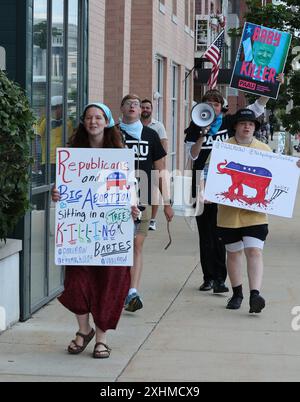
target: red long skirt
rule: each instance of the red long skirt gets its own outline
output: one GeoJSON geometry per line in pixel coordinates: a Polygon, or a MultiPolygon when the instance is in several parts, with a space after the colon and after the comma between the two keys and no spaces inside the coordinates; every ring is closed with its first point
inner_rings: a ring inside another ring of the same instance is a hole
{"type": "Polygon", "coordinates": [[[110,329],[116,329],[119,320],[124,306],[124,301],[128,293],[130,285],[130,267],[92,267],[67,267],[65,275],[64,291],[58,299],[64,306],[76,315],[92,314],[96,326],[105,332],[110,329]]]}

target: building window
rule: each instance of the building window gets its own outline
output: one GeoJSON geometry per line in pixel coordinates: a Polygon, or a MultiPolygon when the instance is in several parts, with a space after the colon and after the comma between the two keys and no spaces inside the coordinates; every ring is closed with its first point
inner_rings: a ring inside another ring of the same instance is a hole
{"type": "Polygon", "coordinates": [[[171,80],[171,148],[169,153],[171,166],[170,166],[172,173],[176,168],[177,143],[177,138],[178,116],[178,86],[179,68],[177,64],[173,63],[171,69],[172,67],[171,80]]]}
{"type": "Polygon", "coordinates": [[[159,0],[159,7],[160,13],[161,11],[164,15],[166,11],[165,3],[165,0],[159,0]]]}
{"type": "Polygon", "coordinates": [[[32,192],[31,203],[33,207],[31,214],[31,243],[30,274],[31,280],[30,289],[25,290],[31,295],[31,304],[26,310],[33,312],[61,290],[62,282],[62,270],[54,264],[54,227],[55,205],[51,203],[49,194],[55,179],[56,155],[56,147],[65,146],[79,118],[79,86],[84,90],[86,86],[84,79],[85,62],[79,62],[83,58],[82,54],[86,44],[81,44],[85,27],[85,2],[78,0],[33,0],[33,20],[32,107],[38,120],[35,127],[36,136],[33,142],[32,151],[34,162],[32,168],[32,192]]]}
{"type": "Polygon", "coordinates": [[[156,86],[154,96],[154,100],[156,108],[156,119],[162,122],[163,122],[163,112],[164,90],[164,60],[161,56],[156,56],[156,86]]]}
{"type": "Polygon", "coordinates": [[[177,16],[177,9],[178,3],[177,5],[177,0],[172,0],[172,14],[175,16],[177,16]]]}
{"type": "Polygon", "coordinates": [[[177,12],[178,12],[177,7],[178,7],[177,0],[172,0],[172,21],[177,24],[178,23],[177,12]]]}
{"type": "MultiPolygon", "coordinates": [[[[192,73],[188,70],[186,68],[185,72],[184,93],[184,127],[186,128],[189,126],[191,118],[191,106],[190,101],[191,89],[191,85],[192,73]]],[[[188,159],[188,155],[186,147],[185,146],[184,161],[184,165],[186,168],[188,159]]]]}
{"type": "Polygon", "coordinates": [[[195,2],[194,0],[190,0],[190,25],[189,23],[190,27],[192,33],[194,31],[195,21],[195,2]]]}
{"type": "Polygon", "coordinates": [[[47,75],[47,56],[48,44],[47,15],[47,0],[35,0],[34,5],[33,36],[33,60],[32,64],[33,74],[33,87],[32,106],[37,119],[37,124],[35,128],[36,134],[32,149],[34,159],[34,163],[32,169],[32,187],[38,187],[46,183],[45,170],[41,168],[45,163],[45,146],[46,138],[42,138],[41,131],[45,132],[46,128],[46,115],[47,93],[46,79],[47,75]]]}
{"type": "Polygon", "coordinates": [[[184,115],[185,121],[184,120],[185,126],[187,128],[190,122],[190,99],[191,79],[191,75],[189,71],[187,70],[185,70],[185,77],[186,77],[184,85],[184,111],[185,111],[184,115]]]}
{"type": "Polygon", "coordinates": [[[55,183],[56,148],[64,145],[64,139],[63,128],[64,121],[63,117],[64,107],[63,103],[64,93],[64,69],[65,65],[64,44],[65,39],[64,22],[64,15],[65,11],[64,7],[64,3],[59,0],[52,0],[52,22],[51,31],[52,35],[51,42],[51,59],[52,63],[50,87],[50,102],[51,110],[50,123],[51,127],[50,132],[50,167],[51,183],[55,183]]]}
{"type": "Polygon", "coordinates": [[[67,63],[68,69],[67,92],[67,112],[68,122],[65,133],[65,138],[68,139],[73,129],[76,125],[78,116],[78,82],[79,60],[79,35],[78,30],[79,26],[78,15],[78,0],[69,0],[68,19],[68,48],[67,63]]]}
{"type": "Polygon", "coordinates": [[[209,44],[210,30],[209,25],[209,21],[207,16],[200,15],[196,15],[196,52],[205,52],[209,44]]]}
{"type": "Polygon", "coordinates": [[[32,154],[34,159],[34,163],[32,167],[32,185],[33,195],[31,201],[33,208],[31,215],[31,273],[30,271],[31,282],[30,297],[31,307],[34,306],[45,297],[45,291],[44,280],[47,271],[46,266],[45,255],[47,255],[47,239],[45,231],[47,216],[47,194],[41,191],[35,194],[35,190],[46,184],[46,152],[48,141],[46,133],[47,129],[47,79],[48,67],[47,63],[48,57],[48,19],[47,0],[35,0],[33,4],[33,32],[32,95],[32,107],[35,113],[37,120],[35,128],[36,135],[32,147],[32,154]]]}
{"type": "Polygon", "coordinates": [[[188,27],[189,27],[189,20],[190,16],[189,11],[189,0],[185,0],[185,26],[188,27]]]}

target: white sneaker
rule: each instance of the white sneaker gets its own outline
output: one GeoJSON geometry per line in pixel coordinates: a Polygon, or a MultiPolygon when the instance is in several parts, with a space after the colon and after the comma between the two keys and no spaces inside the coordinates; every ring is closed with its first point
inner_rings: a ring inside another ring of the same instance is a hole
{"type": "Polygon", "coordinates": [[[155,231],[156,229],[156,220],[152,219],[151,218],[149,225],[149,230],[155,231]]]}

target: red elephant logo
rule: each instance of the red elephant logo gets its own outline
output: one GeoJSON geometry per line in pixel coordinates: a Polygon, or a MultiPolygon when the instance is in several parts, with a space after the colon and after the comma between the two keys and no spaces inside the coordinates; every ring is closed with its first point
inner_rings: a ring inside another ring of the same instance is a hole
{"type": "Polygon", "coordinates": [[[233,162],[229,162],[225,161],[217,165],[218,173],[221,174],[227,174],[231,176],[232,184],[228,189],[228,192],[222,193],[223,196],[231,201],[236,200],[243,201],[250,205],[257,204],[265,206],[270,202],[266,200],[267,191],[272,180],[272,173],[265,168],[259,167],[248,166],[233,162]],[[255,190],[256,190],[256,197],[250,198],[244,195],[244,190],[243,186],[247,186],[255,190]]]}

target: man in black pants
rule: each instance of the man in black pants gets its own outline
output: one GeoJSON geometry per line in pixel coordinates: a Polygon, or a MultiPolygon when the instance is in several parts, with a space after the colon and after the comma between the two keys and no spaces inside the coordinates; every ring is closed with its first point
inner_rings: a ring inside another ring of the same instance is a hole
{"type": "MultiPolygon", "coordinates": [[[[199,234],[200,250],[200,258],[203,274],[203,282],[198,290],[203,291],[208,291],[213,289],[215,293],[222,293],[230,291],[225,285],[225,281],[227,276],[225,247],[217,234],[216,222],[218,205],[216,204],[205,204],[203,215],[197,217],[197,222],[199,234]]],[[[208,169],[208,162],[214,141],[226,141],[234,134],[232,130],[234,115],[222,115],[228,111],[224,109],[224,99],[221,93],[217,90],[208,90],[201,101],[208,103],[214,108],[216,115],[216,119],[208,129],[207,133],[203,137],[201,128],[191,122],[190,126],[185,130],[186,136],[185,142],[190,148],[190,158],[194,161],[193,166],[193,187],[195,188],[197,177],[197,172],[204,170],[204,177],[208,169]]],[[[264,113],[264,108],[269,98],[261,97],[255,102],[247,107],[253,111],[257,117],[264,113]]]]}
{"type": "Polygon", "coordinates": [[[225,248],[222,241],[218,237],[216,231],[217,204],[212,203],[210,204],[205,204],[203,214],[196,217],[199,235],[200,255],[200,260],[202,268],[204,281],[198,290],[203,291],[207,291],[213,288],[215,293],[221,293],[228,292],[228,289],[225,285],[225,281],[227,276],[226,261],[226,255],[225,248]]]}

